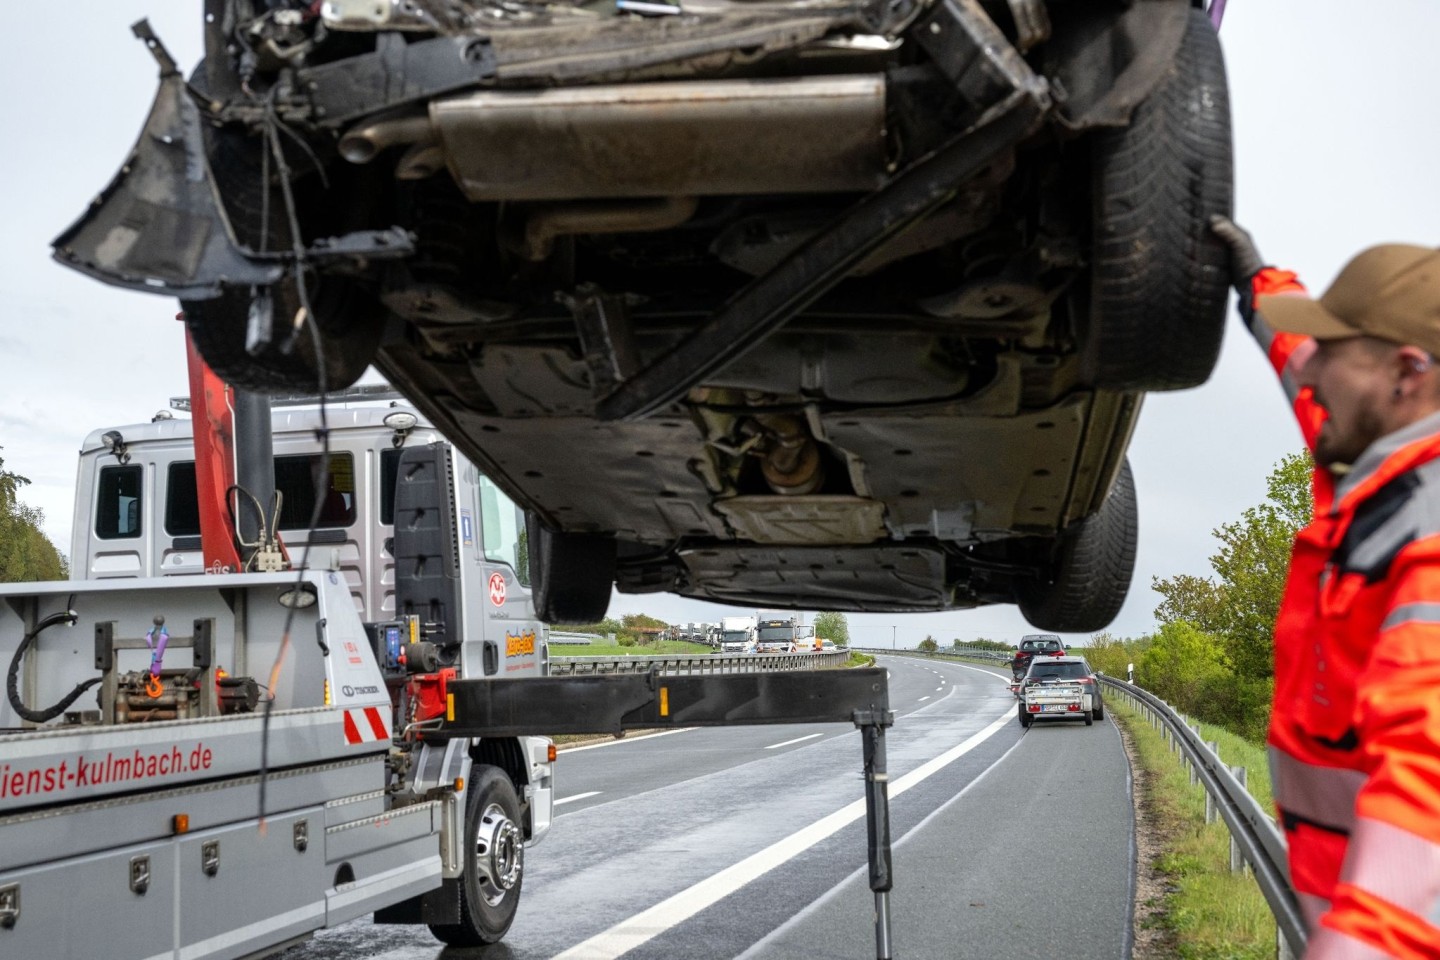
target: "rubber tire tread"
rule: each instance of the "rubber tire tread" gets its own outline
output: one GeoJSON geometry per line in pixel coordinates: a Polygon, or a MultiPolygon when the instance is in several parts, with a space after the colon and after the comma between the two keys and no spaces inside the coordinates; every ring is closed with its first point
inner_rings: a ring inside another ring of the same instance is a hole
{"type": "Polygon", "coordinates": [[[1099,631],[1108,625],[1123,607],[1133,573],[1138,537],[1138,511],[1132,472],[1128,460],[1123,461],[1115,483],[1099,511],[1063,535],[1050,583],[1029,579],[1016,585],[1016,599],[1022,615],[1037,629],[1059,633],[1099,631]]]}
{"type": "Polygon", "coordinates": [[[1198,386],[1208,378],[1217,361],[1226,319],[1229,286],[1228,257],[1223,243],[1210,232],[1209,219],[1214,214],[1231,215],[1233,200],[1233,165],[1229,101],[1223,57],[1217,35],[1203,11],[1192,9],[1176,58],[1158,84],[1135,111],[1129,126],[1096,134],[1093,144],[1094,249],[1092,255],[1090,311],[1096,386],[1118,390],[1172,390],[1198,386]]]}
{"type": "MultiPolygon", "coordinates": [[[[320,384],[312,336],[303,330],[288,354],[274,343],[254,356],[245,349],[251,295],[248,288],[227,288],[219,298],[181,302],[185,321],[193,342],[208,366],[226,383],[257,393],[315,392],[320,384]]],[[[371,286],[357,280],[331,276],[312,283],[311,302],[320,329],[325,361],[327,391],[340,390],[357,382],[374,358],[384,328],[385,312],[371,286]]],[[[233,230],[242,244],[257,247],[262,219],[260,141],[224,130],[212,131],[207,138],[208,160],[233,230]]],[[[292,280],[286,279],[272,287],[276,333],[287,330],[300,305],[292,280]]],[[[291,239],[281,195],[278,189],[272,195],[267,243],[270,249],[288,249],[291,239]]]]}
{"type": "MultiPolygon", "coordinates": [[[[479,894],[474,871],[467,870],[460,882],[460,923],[429,926],[432,934],[450,947],[476,947],[495,943],[502,939],[513,923],[524,882],[523,859],[522,872],[516,885],[496,907],[490,906],[479,894]]],[[[465,849],[470,856],[476,848],[476,828],[480,814],[495,797],[515,824],[522,823],[518,795],[508,775],[497,766],[476,764],[471,770],[466,808],[465,849]]]]}
{"type": "Polygon", "coordinates": [[[538,619],[548,624],[593,624],[603,619],[609,607],[616,568],[616,543],[613,538],[597,535],[553,531],[527,512],[527,536],[533,601],[538,619]]]}

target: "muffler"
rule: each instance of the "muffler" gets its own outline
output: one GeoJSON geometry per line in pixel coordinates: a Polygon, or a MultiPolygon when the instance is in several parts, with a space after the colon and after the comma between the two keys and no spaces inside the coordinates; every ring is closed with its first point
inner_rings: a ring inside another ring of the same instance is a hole
{"type": "Polygon", "coordinates": [[[356,163],[368,162],[389,145],[437,145],[462,191],[472,200],[544,200],[870,191],[885,179],[885,81],[881,74],[806,78],[645,83],[523,91],[483,91],[433,100],[426,124],[414,116],[369,122],[346,133],[339,145],[342,155],[356,163]]]}

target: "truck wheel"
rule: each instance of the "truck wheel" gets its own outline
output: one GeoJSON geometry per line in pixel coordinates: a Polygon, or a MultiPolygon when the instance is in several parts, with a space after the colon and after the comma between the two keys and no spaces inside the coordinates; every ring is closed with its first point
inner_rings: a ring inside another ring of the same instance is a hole
{"type": "Polygon", "coordinates": [[[1211,214],[1230,214],[1234,192],[1229,102],[1224,64],[1218,38],[1203,11],[1193,9],[1174,62],[1155,88],[1135,110],[1128,127],[1100,132],[1092,142],[1093,247],[1089,310],[1091,347],[1097,386],[1118,390],[1171,390],[1198,386],[1208,378],[1217,360],[1225,321],[1229,286],[1226,249],[1208,228],[1211,214]]]}
{"type": "Polygon", "coordinates": [[[450,946],[469,947],[495,943],[502,938],[511,926],[520,899],[523,877],[524,842],[519,803],[513,783],[501,769],[489,765],[475,765],[467,790],[467,816],[465,840],[467,860],[460,882],[460,922],[452,925],[430,925],[434,937],[450,946]]]}
{"type": "Polygon", "coordinates": [[[1048,578],[1018,581],[1015,596],[1021,613],[1034,626],[1044,631],[1086,633],[1101,630],[1111,622],[1124,603],[1133,571],[1138,535],[1138,516],[1133,476],[1126,459],[1106,500],[1095,514],[1063,533],[1048,578]]]}
{"type": "Polygon", "coordinates": [[[532,596],[538,619],[551,624],[593,624],[603,619],[610,603],[616,563],[616,544],[612,538],[595,535],[551,531],[532,514],[527,513],[526,522],[532,596]]]}

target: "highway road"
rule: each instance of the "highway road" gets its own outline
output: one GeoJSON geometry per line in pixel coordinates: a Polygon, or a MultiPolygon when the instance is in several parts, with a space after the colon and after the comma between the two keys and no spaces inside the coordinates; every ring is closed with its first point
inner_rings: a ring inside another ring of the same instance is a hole
{"type": "MultiPolygon", "coordinates": [[[[557,823],[542,844],[528,851],[521,909],[505,942],[485,951],[443,950],[424,928],[350,923],[284,953],[285,960],[538,960],[796,958],[863,960],[874,957],[873,896],[867,887],[860,742],[857,732],[834,724],[673,731],[563,751],[557,764],[557,823]]],[[[888,735],[895,888],[892,898],[895,956],[905,958],[997,958],[1063,955],[1069,960],[1120,960],[1129,956],[1134,859],[1129,770],[1113,723],[1046,722],[1023,732],[1001,672],[984,666],[884,656],[897,722],[888,735]]]]}

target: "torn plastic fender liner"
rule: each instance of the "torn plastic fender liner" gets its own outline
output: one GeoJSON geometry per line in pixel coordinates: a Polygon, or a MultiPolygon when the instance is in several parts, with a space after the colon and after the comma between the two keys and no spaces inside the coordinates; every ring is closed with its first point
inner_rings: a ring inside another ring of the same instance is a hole
{"type": "Polygon", "coordinates": [[[78,220],[52,242],[55,260],[111,285],[190,300],[214,299],[224,286],[265,286],[280,280],[285,270],[283,263],[259,261],[247,255],[236,240],[221,203],[207,158],[199,112],[180,73],[162,75],[159,89],[139,139],[118,174],[78,220]]]}

